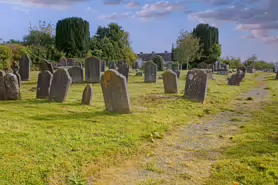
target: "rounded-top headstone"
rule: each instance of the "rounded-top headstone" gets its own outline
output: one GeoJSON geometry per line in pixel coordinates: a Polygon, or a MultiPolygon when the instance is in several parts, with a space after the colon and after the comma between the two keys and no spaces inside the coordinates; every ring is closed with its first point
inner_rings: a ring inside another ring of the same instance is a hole
{"type": "Polygon", "coordinates": [[[30,79],[31,64],[31,60],[27,54],[25,54],[25,56],[24,54],[20,60],[19,65],[19,75],[21,76],[21,80],[24,81],[29,81],[30,79]]]}
{"type": "Polygon", "coordinates": [[[91,84],[88,84],[85,88],[83,92],[82,100],[81,104],[84,105],[91,105],[91,103],[93,96],[93,89],[91,84]]]}
{"type": "Polygon", "coordinates": [[[144,74],[145,72],[144,78],[144,82],[147,83],[155,83],[157,79],[157,65],[153,62],[149,61],[145,63],[144,66],[144,74]]]}
{"type": "Polygon", "coordinates": [[[53,74],[49,71],[43,70],[45,71],[41,71],[38,76],[37,91],[36,98],[41,99],[47,99],[49,97],[51,82],[52,84],[53,74]]]}
{"type": "Polygon", "coordinates": [[[94,83],[98,83],[100,82],[101,72],[101,62],[98,58],[91,56],[93,57],[88,57],[85,62],[85,71],[86,81],[89,82],[94,83]]]}
{"type": "Polygon", "coordinates": [[[52,75],[54,71],[52,63],[51,63],[44,59],[45,60],[40,61],[39,68],[40,66],[40,71],[48,71],[52,73],[52,75]]]}
{"type": "Polygon", "coordinates": [[[19,87],[16,75],[12,74],[13,73],[9,73],[5,75],[4,79],[5,85],[5,89],[6,99],[9,100],[20,100],[21,98],[20,87],[19,87]]]}
{"type": "Polygon", "coordinates": [[[178,85],[177,74],[170,69],[169,69],[162,74],[164,87],[164,92],[167,93],[178,93],[178,85]]]}

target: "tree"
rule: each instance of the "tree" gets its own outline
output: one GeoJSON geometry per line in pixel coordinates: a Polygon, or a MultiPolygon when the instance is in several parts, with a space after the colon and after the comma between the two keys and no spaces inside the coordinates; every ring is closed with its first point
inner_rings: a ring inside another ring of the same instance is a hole
{"type": "Polygon", "coordinates": [[[220,57],[222,53],[222,49],[220,44],[216,43],[211,47],[213,48],[210,48],[208,52],[207,63],[214,63],[216,61],[220,60],[220,57]]]}
{"type": "Polygon", "coordinates": [[[201,47],[200,43],[200,39],[195,37],[194,35],[186,31],[181,31],[180,35],[177,40],[176,56],[178,61],[182,65],[183,62],[187,62],[187,68],[188,70],[189,62],[199,57],[200,55],[201,47]]]}
{"type": "Polygon", "coordinates": [[[244,63],[244,66],[247,67],[255,67],[255,64],[258,60],[257,56],[254,54],[252,56],[247,59],[244,63]]]}
{"type": "Polygon", "coordinates": [[[7,65],[9,60],[11,59],[13,54],[12,55],[12,51],[11,48],[8,47],[3,45],[0,45],[0,60],[2,63],[3,69],[7,68],[9,66],[7,65]]]}
{"type": "Polygon", "coordinates": [[[231,67],[229,68],[235,68],[237,69],[241,67],[242,66],[241,61],[241,59],[240,58],[232,57],[228,57],[220,59],[221,62],[225,64],[227,64],[231,67]]]}
{"type": "Polygon", "coordinates": [[[152,60],[157,66],[157,70],[159,71],[163,71],[163,67],[165,62],[163,58],[159,55],[154,55],[156,56],[153,56],[152,60]]]}
{"type": "Polygon", "coordinates": [[[6,44],[6,47],[7,45],[10,49],[11,48],[13,54],[12,59],[14,61],[19,61],[22,57],[22,56],[26,54],[30,54],[31,51],[26,47],[19,44],[6,44]]]}
{"type": "Polygon", "coordinates": [[[81,18],[73,17],[69,18],[68,18],[61,20],[59,20],[56,25],[56,38],[55,43],[58,50],[65,52],[67,57],[85,57],[87,54],[89,49],[90,43],[90,30],[89,23],[81,18]]]}

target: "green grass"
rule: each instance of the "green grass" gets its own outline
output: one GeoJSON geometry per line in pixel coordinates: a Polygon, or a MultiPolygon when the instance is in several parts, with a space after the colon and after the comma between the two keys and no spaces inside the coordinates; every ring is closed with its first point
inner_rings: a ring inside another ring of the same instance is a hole
{"type": "Polygon", "coordinates": [[[246,124],[241,130],[240,134],[236,135],[233,139],[235,145],[225,151],[223,159],[214,165],[211,178],[207,183],[215,185],[232,184],[237,181],[241,185],[278,185],[278,117],[277,113],[278,101],[277,94],[278,96],[278,81],[270,80],[275,78],[273,76],[268,80],[268,85],[272,87],[271,90],[274,96],[271,102],[267,105],[265,109],[253,113],[253,119],[246,124]]]}
{"type": "MultiPolygon", "coordinates": [[[[72,84],[66,103],[50,103],[46,100],[35,100],[35,89],[38,72],[32,72],[32,79],[28,82],[22,82],[22,101],[10,101],[0,102],[0,165],[0,184],[27,184],[31,185],[50,184],[86,184],[87,179],[98,173],[102,169],[118,163],[142,152],[145,144],[150,142],[150,133],[158,133],[162,136],[166,132],[180,125],[185,124],[201,115],[208,114],[213,114],[225,108],[228,102],[241,92],[247,90],[256,85],[253,74],[248,74],[240,87],[228,86],[224,76],[215,76],[216,80],[209,81],[208,97],[205,105],[190,101],[182,98],[182,94],[174,95],[163,95],[163,84],[161,79],[155,84],[149,84],[143,83],[143,77],[135,77],[133,72],[128,85],[133,113],[123,115],[106,112],[100,84],[94,84],[93,106],[80,106],[82,94],[86,84],[72,84]]],[[[186,71],[183,71],[179,83],[179,92],[184,91],[186,71]]]]}

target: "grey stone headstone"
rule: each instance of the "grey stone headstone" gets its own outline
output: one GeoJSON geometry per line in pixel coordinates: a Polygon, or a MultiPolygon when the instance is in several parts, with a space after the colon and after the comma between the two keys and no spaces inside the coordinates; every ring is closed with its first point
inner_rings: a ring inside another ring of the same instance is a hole
{"type": "Polygon", "coordinates": [[[173,71],[176,73],[178,79],[179,77],[180,79],[180,75],[181,73],[178,69],[177,71],[173,71]]]}
{"type": "Polygon", "coordinates": [[[115,70],[111,69],[112,70],[107,70],[101,78],[101,85],[105,103],[106,109],[107,111],[119,113],[129,113],[130,111],[130,102],[127,84],[125,77],[115,70]]]}
{"type": "Polygon", "coordinates": [[[72,83],[83,83],[84,79],[84,72],[83,68],[75,66],[76,67],[73,67],[68,69],[69,75],[70,75],[72,79],[72,83]]]}
{"type": "Polygon", "coordinates": [[[239,86],[241,82],[243,79],[244,75],[242,71],[237,72],[236,74],[234,74],[229,78],[228,79],[228,85],[239,86]]]}
{"type": "Polygon", "coordinates": [[[20,87],[19,87],[16,75],[12,74],[13,73],[9,73],[5,75],[4,80],[5,84],[5,88],[6,100],[20,100],[21,98],[20,87]]]}
{"type": "Polygon", "coordinates": [[[172,63],[168,63],[167,65],[167,69],[173,70],[172,69],[172,63]]]}
{"type": "Polygon", "coordinates": [[[207,69],[208,68],[208,64],[204,63],[206,62],[202,62],[197,65],[198,69],[207,69]]]}
{"type": "Polygon", "coordinates": [[[50,89],[53,77],[53,75],[50,71],[44,70],[45,71],[41,71],[38,75],[37,89],[36,98],[39,99],[45,99],[49,98],[50,89]]]}
{"type": "Polygon", "coordinates": [[[164,93],[178,93],[178,82],[176,73],[169,69],[167,71],[162,74],[164,87],[164,93]]]}
{"type": "Polygon", "coordinates": [[[67,59],[63,57],[61,59],[60,57],[59,64],[61,66],[67,66],[67,59]]]}
{"type": "Polygon", "coordinates": [[[124,64],[124,62],[122,61],[118,61],[117,67],[118,65],[118,67],[124,64]]]}
{"type": "Polygon", "coordinates": [[[157,79],[157,65],[154,63],[150,61],[149,61],[145,63],[144,66],[144,82],[147,83],[156,83],[157,79]]]}
{"type": "Polygon", "coordinates": [[[70,76],[67,70],[63,69],[59,69],[54,73],[50,89],[49,101],[62,102],[63,102],[66,100],[70,87],[72,81],[70,76]]]}
{"type": "Polygon", "coordinates": [[[221,62],[217,61],[215,63],[215,71],[218,71],[220,68],[220,63],[221,62]]]}
{"type": "Polygon", "coordinates": [[[208,81],[208,77],[205,71],[195,69],[188,72],[186,80],[186,84],[184,93],[184,97],[188,99],[197,101],[203,103],[204,103],[207,95],[208,81]]]}
{"type": "Polygon", "coordinates": [[[91,105],[91,103],[93,96],[93,89],[91,84],[88,84],[85,88],[83,92],[82,98],[82,102],[80,103],[83,105],[91,105]]]}
{"type": "Polygon", "coordinates": [[[67,58],[67,66],[76,66],[78,62],[76,59],[72,58],[67,58]]]}
{"type": "Polygon", "coordinates": [[[229,70],[223,69],[219,69],[217,72],[218,75],[228,75],[229,74],[229,70]]]}
{"type": "Polygon", "coordinates": [[[24,54],[20,60],[19,65],[19,73],[21,77],[21,80],[24,81],[29,81],[30,79],[31,64],[31,60],[28,55],[25,54],[25,56],[24,54]]]}
{"type": "Polygon", "coordinates": [[[116,69],[116,63],[112,61],[110,62],[109,63],[109,69],[116,69]]]}
{"type": "Polygon", "coordinates": [[[106,68],[106,61],[101,61],[101,72],[105,72],[106,68]]]}
{"type": "Polygon", "coordinates": [[[118,72],[123,75],[125,76],[127,82],[128,82],[129,76],[129,68],[128,64],[125,63],[121,65],[118,67],[118,72]]]}
{"type": "Polygon", "coordinates": [[[44,71],[45,70],[51,72],[53,75],[54,71],[53,66],[51,62],[49,62],[46,60],[42,60],[39,65],[40,67],[40,71],[44,71]]]}
{"type": "Polygon", "coordinates": [[[17,72],[19,71],[14,71],[13,74],[16,75],[19,87],[21,87],[21,77],[19,73],[17,72]]]}
{"type": "Polygon", "coordinates": [[[200,69],[206,72],[208,77],[208,80],[213,80],[213,74],[211,69],[200,69]]]}
{"type": "Polygon", "coordinates": [[[143,72],[142,71],[138,71],[137,73],[136,71],[136,76],[143,76],[143,72]]]}
{"type": "Polygon", "coordinates": [[[94,57],[88,57],[86,60],[85,65],[85,69],[86,81],[89,82],[94,83],[98,83],[100,82],[101,72],[101,62],[98,58],[94,57]]]}
{"type": "Polygon", "coordinates": [[[0,71],[0,100],[6,100],[5,87],[5,83],[4,78],[6,74],[4,71],[0,71]]]}

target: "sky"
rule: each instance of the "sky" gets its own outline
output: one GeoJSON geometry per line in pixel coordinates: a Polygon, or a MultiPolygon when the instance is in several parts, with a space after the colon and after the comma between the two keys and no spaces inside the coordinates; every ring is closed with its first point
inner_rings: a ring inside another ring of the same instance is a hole
{"type": "Polygon", "coordinates": [[[259,59],[271,62],[278,60],[278,0],[170,0],[166,1],[148,0],[0,0],[0,38],[6,41],[10,39],[21,40],[24,35],[28,34],[28,29],[30,24],[34,26],[38,25],[39,21],[44,21],[52,23],[55,26],[58,20],[70,17],[80,17],[88,21],[90,24],[91,37],[94,35],[98,26],[107,26],[109,23],[114,22],[122,26],[124,30],[130,33],[131,46],[136,53],[145,53],[171,51],[172,45],[176,40],[182,30],[192,31],[197,24],[202,23],[207,23],[218,28],[220,35],[220,43],[222,46],[222,57],[230,56],[239,57],[244,60],[256,53],[259,59]]]}

